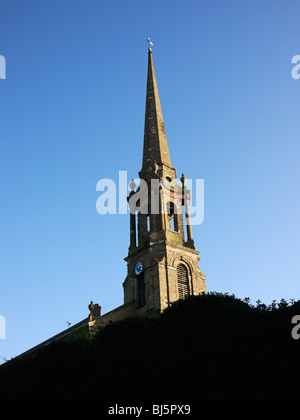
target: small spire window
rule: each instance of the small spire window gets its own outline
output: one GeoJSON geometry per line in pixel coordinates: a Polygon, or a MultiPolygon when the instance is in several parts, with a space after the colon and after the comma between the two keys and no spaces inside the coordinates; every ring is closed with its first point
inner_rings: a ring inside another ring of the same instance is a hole
{"type": "Polygon", "coordinates": [[[168,229],[172,230],[173,231],[178,232],[178,220],[176,208],[173,202],[168,202],[167,205],[167,215],[168,229]]]}

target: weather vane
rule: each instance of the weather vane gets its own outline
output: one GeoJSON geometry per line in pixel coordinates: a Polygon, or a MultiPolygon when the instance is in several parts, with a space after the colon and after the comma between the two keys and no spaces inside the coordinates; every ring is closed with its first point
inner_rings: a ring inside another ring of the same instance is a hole
{"type": "Polygon", "coordinates": [[[150,39],[150,37],[146,38],[146,39],[149,44],[149,51],[151,51],[151,46],[153,46],[153,44],[150,39]]]}

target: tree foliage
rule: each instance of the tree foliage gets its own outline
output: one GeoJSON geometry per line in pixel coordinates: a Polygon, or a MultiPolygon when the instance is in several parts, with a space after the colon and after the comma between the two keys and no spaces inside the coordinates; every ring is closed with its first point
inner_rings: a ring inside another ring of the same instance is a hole
{"type": "Polygon", "coordinates": [[[282,301],[267,306],[259,301],[253,306],[248,298],[241,300],[232,295],[217,293],[211,293],[200,296],[192,296],[174,303],[157,319],[133,318],[113,323],[102,329],[92,339],[67,342],[58,342],[49,346],[31,360],[13,360],[0,367],[1,399],[60,399],[135,400],[156,399],[160,400],[247,399],[300,399],[300,392],[298,358],[300,347],[300,340],[294,340],[291,335],[292,326],[291,321],[294,315],[300,315],[300,301],[282,301]]]}

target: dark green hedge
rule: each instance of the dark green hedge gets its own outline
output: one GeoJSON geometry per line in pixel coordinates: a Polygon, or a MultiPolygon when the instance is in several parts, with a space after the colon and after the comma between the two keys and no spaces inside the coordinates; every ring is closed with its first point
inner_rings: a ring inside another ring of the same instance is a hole
{"type": "Polygon", "coordinates": [[[91,340],[80,340],[68,343],[58,342],[49,346],[32,360],[13,360],[0,367],[0,399],[66,399],[131,400],[155,400],[252,399],[300,399],[300,370],[299,366],[300,340],[293,339],[291,333],[293,326],[291,322],[294,315],[300,315],[300,301],[288,303],[284,301],[267,306],[259,302],[252,306],[247,298],[243,301],[232,295],[216,293],[204,295],[190,297],[183,301],[176,302],[157,319],[146,319],[134,318],[114,323],[104,328],[91,340]]]}

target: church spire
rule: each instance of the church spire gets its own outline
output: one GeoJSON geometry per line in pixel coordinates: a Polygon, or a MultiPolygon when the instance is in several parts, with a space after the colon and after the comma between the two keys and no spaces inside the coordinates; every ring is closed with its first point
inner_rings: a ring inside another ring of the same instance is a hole
{"type": "Polygon", "coordinates": [[[142,172],[144,172],[148,167],[153,166],[154,162],[159,165],[165,165],[172,168],[169,153],[167,141],[161,108],[157,85],[153,63],[151,47],[148,50],[148,72],[147,81],[146,104],[145,116],[144,139],[143,159],[142,172]]]}
{"type": "Polygon", "coordinates": [[[198,267],[199,253],[195,248],[190,223],[189,203],[190,193],[187,188],[185,175],[181,179],[182,185],[179,185],[176,175],[176,171],[171,164],[153,64],[151,46],[153,45],[148,37],[149,46],[148,55],[148,69],[144,137],[143,165],[139,175],[141,183],[135,192],[136,184],[132,181],[130,185],[131,192],[128,198],[130,210],[130,243],[128,255],[125,259],[127,263],[127,276],[123,284],[124,290],[124,303],[135,308],[137,314],[146,315],[161,313],[172,302],[189,295],[195,295],[206,292],[205,277],[198,267]],[[183,207],[187,226],[185,235],[183,207]]]}

